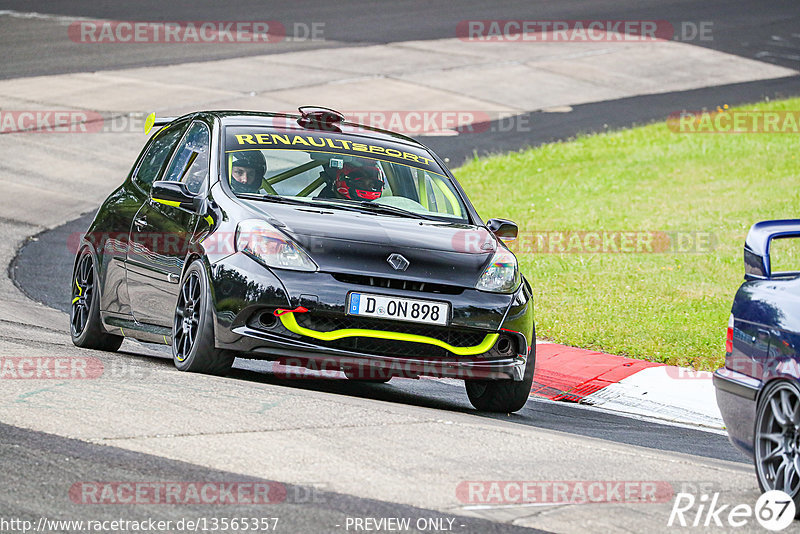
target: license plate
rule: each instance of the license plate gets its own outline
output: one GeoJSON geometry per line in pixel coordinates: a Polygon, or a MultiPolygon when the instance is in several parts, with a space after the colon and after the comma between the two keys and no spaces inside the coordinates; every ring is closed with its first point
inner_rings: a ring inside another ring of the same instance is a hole
{"type": "Polygon", "coordinates": [[[441,325],[448,325],[450,307],[449,303],[384,296],[380,295],[357,293],[350,293],[348,304],[348,314],[422,323],[441,325]]]}

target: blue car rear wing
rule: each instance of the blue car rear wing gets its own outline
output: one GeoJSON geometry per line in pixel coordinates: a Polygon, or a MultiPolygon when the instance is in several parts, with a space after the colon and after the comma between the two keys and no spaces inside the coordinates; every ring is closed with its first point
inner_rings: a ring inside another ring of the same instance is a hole
{"type": "Polygon", "coordinates": [[[770,245],[772,240],[778,238],[800,237],[800,219],[789,219],[758,222],[751,227],[746,238],[744,250],[745,280],[762,280],[771,278],[770,245]]]}

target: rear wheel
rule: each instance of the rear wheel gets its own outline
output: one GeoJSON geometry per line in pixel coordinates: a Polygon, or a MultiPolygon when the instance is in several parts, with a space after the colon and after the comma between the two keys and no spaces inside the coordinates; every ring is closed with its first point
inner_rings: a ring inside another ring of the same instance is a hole
{"type": "Polygon", "coordinates": [[[178,298],[173,323],[173,339],[172,348],[174,365],[180,370],[215,375],[223,375],[230,371],[236,356],[232,352],[215,348],[215,341],[210,290],[204,267],[200,260],[196,260],[186,270],[178,298]]]}
{"type": "Polygon", "coordinates": [[[472,405],[479,411],[509,413],[515,412],[521,409],[526,403],[531,391],[535,366],[535,343],[530,350],[522,381],[502,380],[491,381],[475,380],[465,380],[465,386],[468,397],[472,405]]]}
{"type": "Polygon", "coordinates": [[[791,496],[800,511],[800,390],[795,383],[788,381],[779,381],[769,384],[762,394],[758,406],[754,450],[754,459],[759,485],[762,491],[779,489],[791,496]]]}
{"type": "Polygon", "coordinates": [[[117,351],[123,342],[123,337],[107,333],[103,328],[99,313],[99,295],[94,258],[89,247],[83,247],[79,252],[72,281],[70,317],[70,330],[73,343],[78,347],[109,351],[117,351]]]}

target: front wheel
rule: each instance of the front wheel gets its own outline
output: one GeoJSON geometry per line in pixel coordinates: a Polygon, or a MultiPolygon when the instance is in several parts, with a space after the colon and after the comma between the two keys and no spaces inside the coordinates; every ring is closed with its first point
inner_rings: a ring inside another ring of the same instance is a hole
{"type": "Polygon", "coordinates": [[[209,284],[203,264],[200,260],[195,260],[185,272],[177,302],[173,323],[172,342],[173,361],[178,370],[215,375],[223,375],[231,370],[235,357],[232,352],[215,348],[213,313],[209,284]]]}
{"type": "Polygon", "coordinates": [[[522,381],[502,380],[491,381],[479,380],[466,380],[465,384],[467,395],[473,407],[480,411],[490,412],[511,413],[518,411],[523,408],[527,401],[531,391],[535,366],[535,342],[529,352],[522,381]]]}
{"type": "Polygon", "coordinates": [[[777,381],[768,385],[762,394],[758,405],[754,449],[754,461],[759,485],[762,491],[780,490],[788,494],[794,501],[800,513],[800,390],[795,383],[788,381],[777,381]]]}
{"type": "Polygon", "coordinates": [[[70,318],[70,330],[72,342],[78,347],[109,351],[117,351],[123,342],[123,337],[107,333],[102,325],[99,312],[100,302],[94,257],[89,247],[83,247],[79,252],[72,280],[70,318]]]}

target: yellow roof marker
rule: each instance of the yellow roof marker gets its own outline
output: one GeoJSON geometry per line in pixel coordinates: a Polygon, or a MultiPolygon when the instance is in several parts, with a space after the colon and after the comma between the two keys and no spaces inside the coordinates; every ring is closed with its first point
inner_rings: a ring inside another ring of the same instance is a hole
{"type": "Polygon", "coordinates": [[[149,133],[153,126],[155,122],[156,115],[154,111],[152,113],[148,115],[145,121],[144,127],[144,131],[145,135],[149,134],[149,133]]]}

